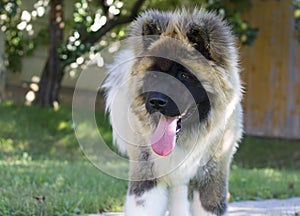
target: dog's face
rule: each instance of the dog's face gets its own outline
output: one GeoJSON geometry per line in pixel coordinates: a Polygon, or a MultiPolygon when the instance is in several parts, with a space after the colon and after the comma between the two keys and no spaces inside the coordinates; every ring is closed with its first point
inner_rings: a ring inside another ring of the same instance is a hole
{"type": "MultiPolygon", "coordinates": [[[[200,124],[207,125],[209,115],[221,117],[225,113],[225,109],[231,98],[234,91],[228,78],[232,78],[227,73],[230,69],[230,62],[236,62],[229,58],[236,58],[235,53],[230,53],[230,46],[233,44],[232,37],[228,37],[229,32],[222,22],[218,27],[193,21],[193,17],[182,17],[182,23],[186,24],[176,23],[172,23],[172,18],[165,15],[160,18],[161,14],[155,14],[155,19],[144,17],[136,22],[132,35],[135,36],[142,36],[142,40],[136,39],[132,39],[132,46],[137,59],[134,65],[130,76],[133,81],[130,85],[134,97],[132,104],[133,112],[144,125],[148,121],[154,130],[151,142],[152,148],[157,154],[165,156],[171,153],[179,136],[183,133],[190,132],[191,128],[199,127],[200,124]]],[[[210,21],[208,16],[206,22],[210,21]]]]}
{"type": "Polygon", "coordinates": [[[179,63],[171,60],[158,57],[154,57],[152,66],[148,69],[143,81],[143,85],[144,89],[150,89],[144,95],[144,103],[148,113],[158,118],[162,115],[167,119],[177,118],[176,131],[176,135],[179,136],[182,128],[182,120],[187,124],[191,124],[197,120],[202,121],[206,119],[210,109],[210,102],[207,93],[199,80],[190,70],[179,63]],[[178,91],[178,88],[183,88],[183,91],[178,91]]]}
{"type": "Polygon", "coordinates": [[[166,155],[170,153],[174,145],[173,143],[163,146],[168,142],[175,141],[188,124],[194,124],[198,121],[205,121],[206,118],[210,109],[210,104],[208,96],[204,88],[198,78],[187,68],[177,62],[171,60],[160,58],[154,58],[152,67],[149,68],[143,81],[144,88],[147,89],[154,90],[145,93],[144,101],[147,112],[150,114],[156,113],[156,117],[159,119],[157,128],[154,132],[154,137],[159,136],[153,142],[157,140],[157,144],[152,145],[153,150],[160,155],[166,155]],[[167,136],[155,131],[158,130],[165,130],[165,132],[170,133],[174,136],[167,136]],[[163,129],[159,125],[163,125],[163,129]],[[183,88],[180,92],[180,87],[183,88]]]}
{"type": "MultiPolygon", "coordinates": [[[[150,114],[158,112],[167,117],[173,117],[177,116],[184,117],[183,115],[188,113],[192,106],[193,105],[188,103],[195,103],[198,109],[199,115],[199,119],[203,120],[206,118],[210,108],[209,99],[207,94],[204,88],[201,83],[195,75],[182,65],[177,62],[172,61],[167,59],[159,58],[155,58],[154,63],[151,68],[148,69],[149,73],[145,76],[144,81],[144,86],[150,89],[156,89],[158,90],[163,87],[165,88],[166,92],[170,92],[175,91],[177,92],[176,87],[168,77],[168,76],[164,79],[156,74],[155,72],[163,73],[173,77],[185,86],[186,88],[192,96],[194,100],[189,102],[184,100],[184,98],[181,98],[181,105],[184,106],[182,111],[185,113],[181,113],[175,102],[167,95],[161,92],[157,91],[152,91],[145,93],[145,105],[147,110],[150,114]]],[[[178,96],[182,96],[178,92],[178,96]]]]}
{"type": "Polygon", "coordinates": [[[190,131],[192,127],[199,127],[199,124],[205,122],[209,114],[211,108],[209,96],[197,74],[193,66],[200,70],[209,70],[209,65],[205,63],[206,59],[187,43],[176,39],[167,37],[162,40],[156,41],[159,43],[153,43],[151,47],[145,52],[147,56],[140,59],[135,65],[132,77],[140,84],[137,92],[141,93],[136,100],[140,102],[133,105],[144,108],[145,113],[138,111],[136,113],[144,123],[148,121],[144,119],[149,118],[154,130],[151,142],[153,150],[160,155],[165,156],[171,153],[175,146],[177,139],[185,133],[190,131]],[[194,60],[189,56],[194,56],[194,60]],[[189,58],[189,62],[184,61],[189,58]],[[198,62],[202,63],[200,67],[198,62]]]}

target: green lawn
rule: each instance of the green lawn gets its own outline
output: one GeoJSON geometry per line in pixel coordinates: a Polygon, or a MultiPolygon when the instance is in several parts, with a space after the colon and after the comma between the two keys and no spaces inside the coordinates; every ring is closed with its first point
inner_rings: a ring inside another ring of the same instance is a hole
{"type": "MultiPolygon", "coordinates": [[[[126,181],[116,179],[104,174],[88,162],[81,152],[74,135],[71,116],[71,109],[63,107],[57,111],[33,106],[31,107],[18,105],[8,102],[0,103],[0,214],[1,215],[27,215],[73,215],[106,211],[117,211],[122,210],[127,185],[126,181]]],[[[300,142],[282,140],[266,139],[248,137],[243,140],[235,157],[230,178],[230,193],[233,201],[250,199],[283,198],[295,196],[300,196],[300,142]]],[[[106,119],[101,113],[97,113],[99,127],[107,142],[111,143],[111,132],[106,119]]]]}

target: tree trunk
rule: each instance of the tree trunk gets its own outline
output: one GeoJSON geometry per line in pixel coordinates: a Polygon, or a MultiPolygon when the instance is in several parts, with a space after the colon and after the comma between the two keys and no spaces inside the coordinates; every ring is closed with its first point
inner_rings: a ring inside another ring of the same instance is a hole
{"type": "Polygon", "coordinates": [[[58,51],[58,48],[61,44],[63,40],[63,0],[50,0],[50,19],[49,24],[50,22],[49,33],[49,51],[48,58],[45,64],[41,77],[39,84],[39,90],[36,97],[35,103],[44,106],[48,106],[53,107],[55,102],[59,102],[59,97],[58,95],[63,75],[63,70],[61,67],[61,62],[58,51]]]}
{"type": "Polygon", "coordinates": [[[1,31],[0,33],[0,102],[4,99],[5,83],[5,63],[4,65],[5,59],[5,42],[4,35],[1,31]]]}

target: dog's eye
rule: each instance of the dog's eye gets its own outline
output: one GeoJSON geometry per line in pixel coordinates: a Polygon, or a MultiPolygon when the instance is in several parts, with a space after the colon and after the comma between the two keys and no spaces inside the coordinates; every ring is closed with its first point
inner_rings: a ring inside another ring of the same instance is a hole
{"type": "Polygon", "coordinates": [[[194,80],[195,78],[193,75],[187,72],[183,71],[182,71],[178,73],[177,76],[180,80],[194,80]]]}

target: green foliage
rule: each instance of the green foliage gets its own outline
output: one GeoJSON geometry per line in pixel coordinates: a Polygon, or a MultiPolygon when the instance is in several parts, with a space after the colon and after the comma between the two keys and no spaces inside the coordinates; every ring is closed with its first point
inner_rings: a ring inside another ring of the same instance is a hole
{"type": "Polygon", "coordinates": [[[295,25],[295,29],[298,39],[299,43],[300,41],[300,0],[292,0],[292,5],[294,13],[293,16],[294,14],[295,25]]]}
{"type": "Polygon", "coordinates": [[[22,66],[21,62],[23,57],[32,54],[37,45],[45,43],[45,39],[48,37],[48,33],[45,34],[45,29],[42,29],[35,33],[35,25],[34,21],[42,17],[46,14],[46,10],[48,5],[48,0],[39,0],[34,3],[31,11],[22,9],[22,0],[4,0],[0,2],[0,31],[4,32],[5,40],[5,52],[7,60],[5,65],[9,68],[14,72],[20,72],[22,66]]]}
{"type": "Polygon", "coordinates": [[[85,0],[80,0],[75,2],[73,12],[73,19],[67,22],[67,28],[70,28],[71,33],[60,47],[59,49],[60,57],[62,61],[62,65],[63,69],[66,65],[76,61],[76,59],[82,55],[90,50],[91,44],[87,43],[82,43],[82,38],[86,37],[87,31],[84,30],[89,29],[93,22],[93,15],[95,15],[95,12],[91,10],[91,6],[89,1],[85,0]],[[79,53],[72,56],[71,53],[79,53]]]}
{"type": "Polygon", "coordinates": [[[207,4],[207,9],[215,11],[227,20],[232,27],[234,33],[241,43],[241,44],[246,45],[250,45],[253,43],[257,36],[258,30],[258,28],[252,27],[250,23],[243,19],[241,15],[247,10],[251,8],[252,6],[251,1],[247,0],[248,1],[231,0],[227,2],[220,0],[208,0],[206,4],[207,4]]]}
{"type": "MultiPolygon", "coordinates": [[[[105,25],[111,21],[115,21],[129,15],[135,2],[127,0],[122,1],[118,0],[111,1],[108,6],[108,1],[101,4],[97,1],[81,0],[75,0],[72,14],[72,18],[66,21],[65,29],[68,35],[59,49],[62,62],[62,69],[74,62],[79,65],[84,62],[78,60],[78,58],[89,52],[97,52],[110,41],[121,39],[125,36],[123,25],[116,25],[109,33],[103,35],[99,33],[105,25]],[[102,43],[98,43],[101,39],[102,43]]],[[[32,12],[22,9],[22,0],[5,0],[0,2],[0,19],[1,29],[5,34],[7,61],[8,67],[14,71],[21,71],[21,58],[26,55],[31,54],[38,43],[44,42],[47,37],[47,33],[45,29],[37,32],[33,32],[33,20],[43,16],[48,7],[48,2],[44,0],[37,1],[33,6],[32,12]]],[[[184,1],[174,0],[169,1],[161,0],[146,0],[141,9],[154,8],[165,10],[175,9],[180,5],[184,5],[188,8],[193,8],[198,5],[201,5],[209,10],[214,10],[229,21],[233,27],[234,32],[243,44],[250,44],[256,39],[257,30],[241,18],[241,13],[252,5],[248,1],[241,1],[231,0],[229,4],[219,0],[200,0],[194,1],[182,0],[184,1]]]]}
{"type": "Polygon", "coordinates": [[[22,3],[22,0],[4,0],[0,2],[0,22],[1,30],[5,35],[5,44],[6,50],[5,50],[7,57],[7,66],[12,69],[12,71],[21,71],[21,57],[32,52],[35,46],[34,42],[28,38],[28,30],[32,27],[27,27],[27,20],[22,16],[22,12],[20,8],[22,3]]]}
{"type": "MultiPolygon", "coordinates": [[[[122,1],[112,1],[108,6],[106,2],[101,6],[98,2],[85,0],[76,0],[74,4],[73,14],[73,18],[74,19],[67,21],[67,28],[70,29],[70,33],[64,43],[60,47],[59,51],[62,62],[62,68],[64,68],[72,63],[79,65],[84,63],[82,61],[78,61],[78,59],[88,52],[95,53],[99,51],[103,47],[103,43],[98,44],[99,40],[103,39],[105,35],[101,35],[101,37],[94,37],[95,33],[102,30],[100,29],[111,20],[115,19],[120,16],[121,9],[124,4],[122,1]]],[[[120,30],[122,28],[116,28],[120,30]]],[[[110,40],[114,40],[111,37],[110,40]]],[[[106,41],[104,44],[107,45],[106,41]]]]}

